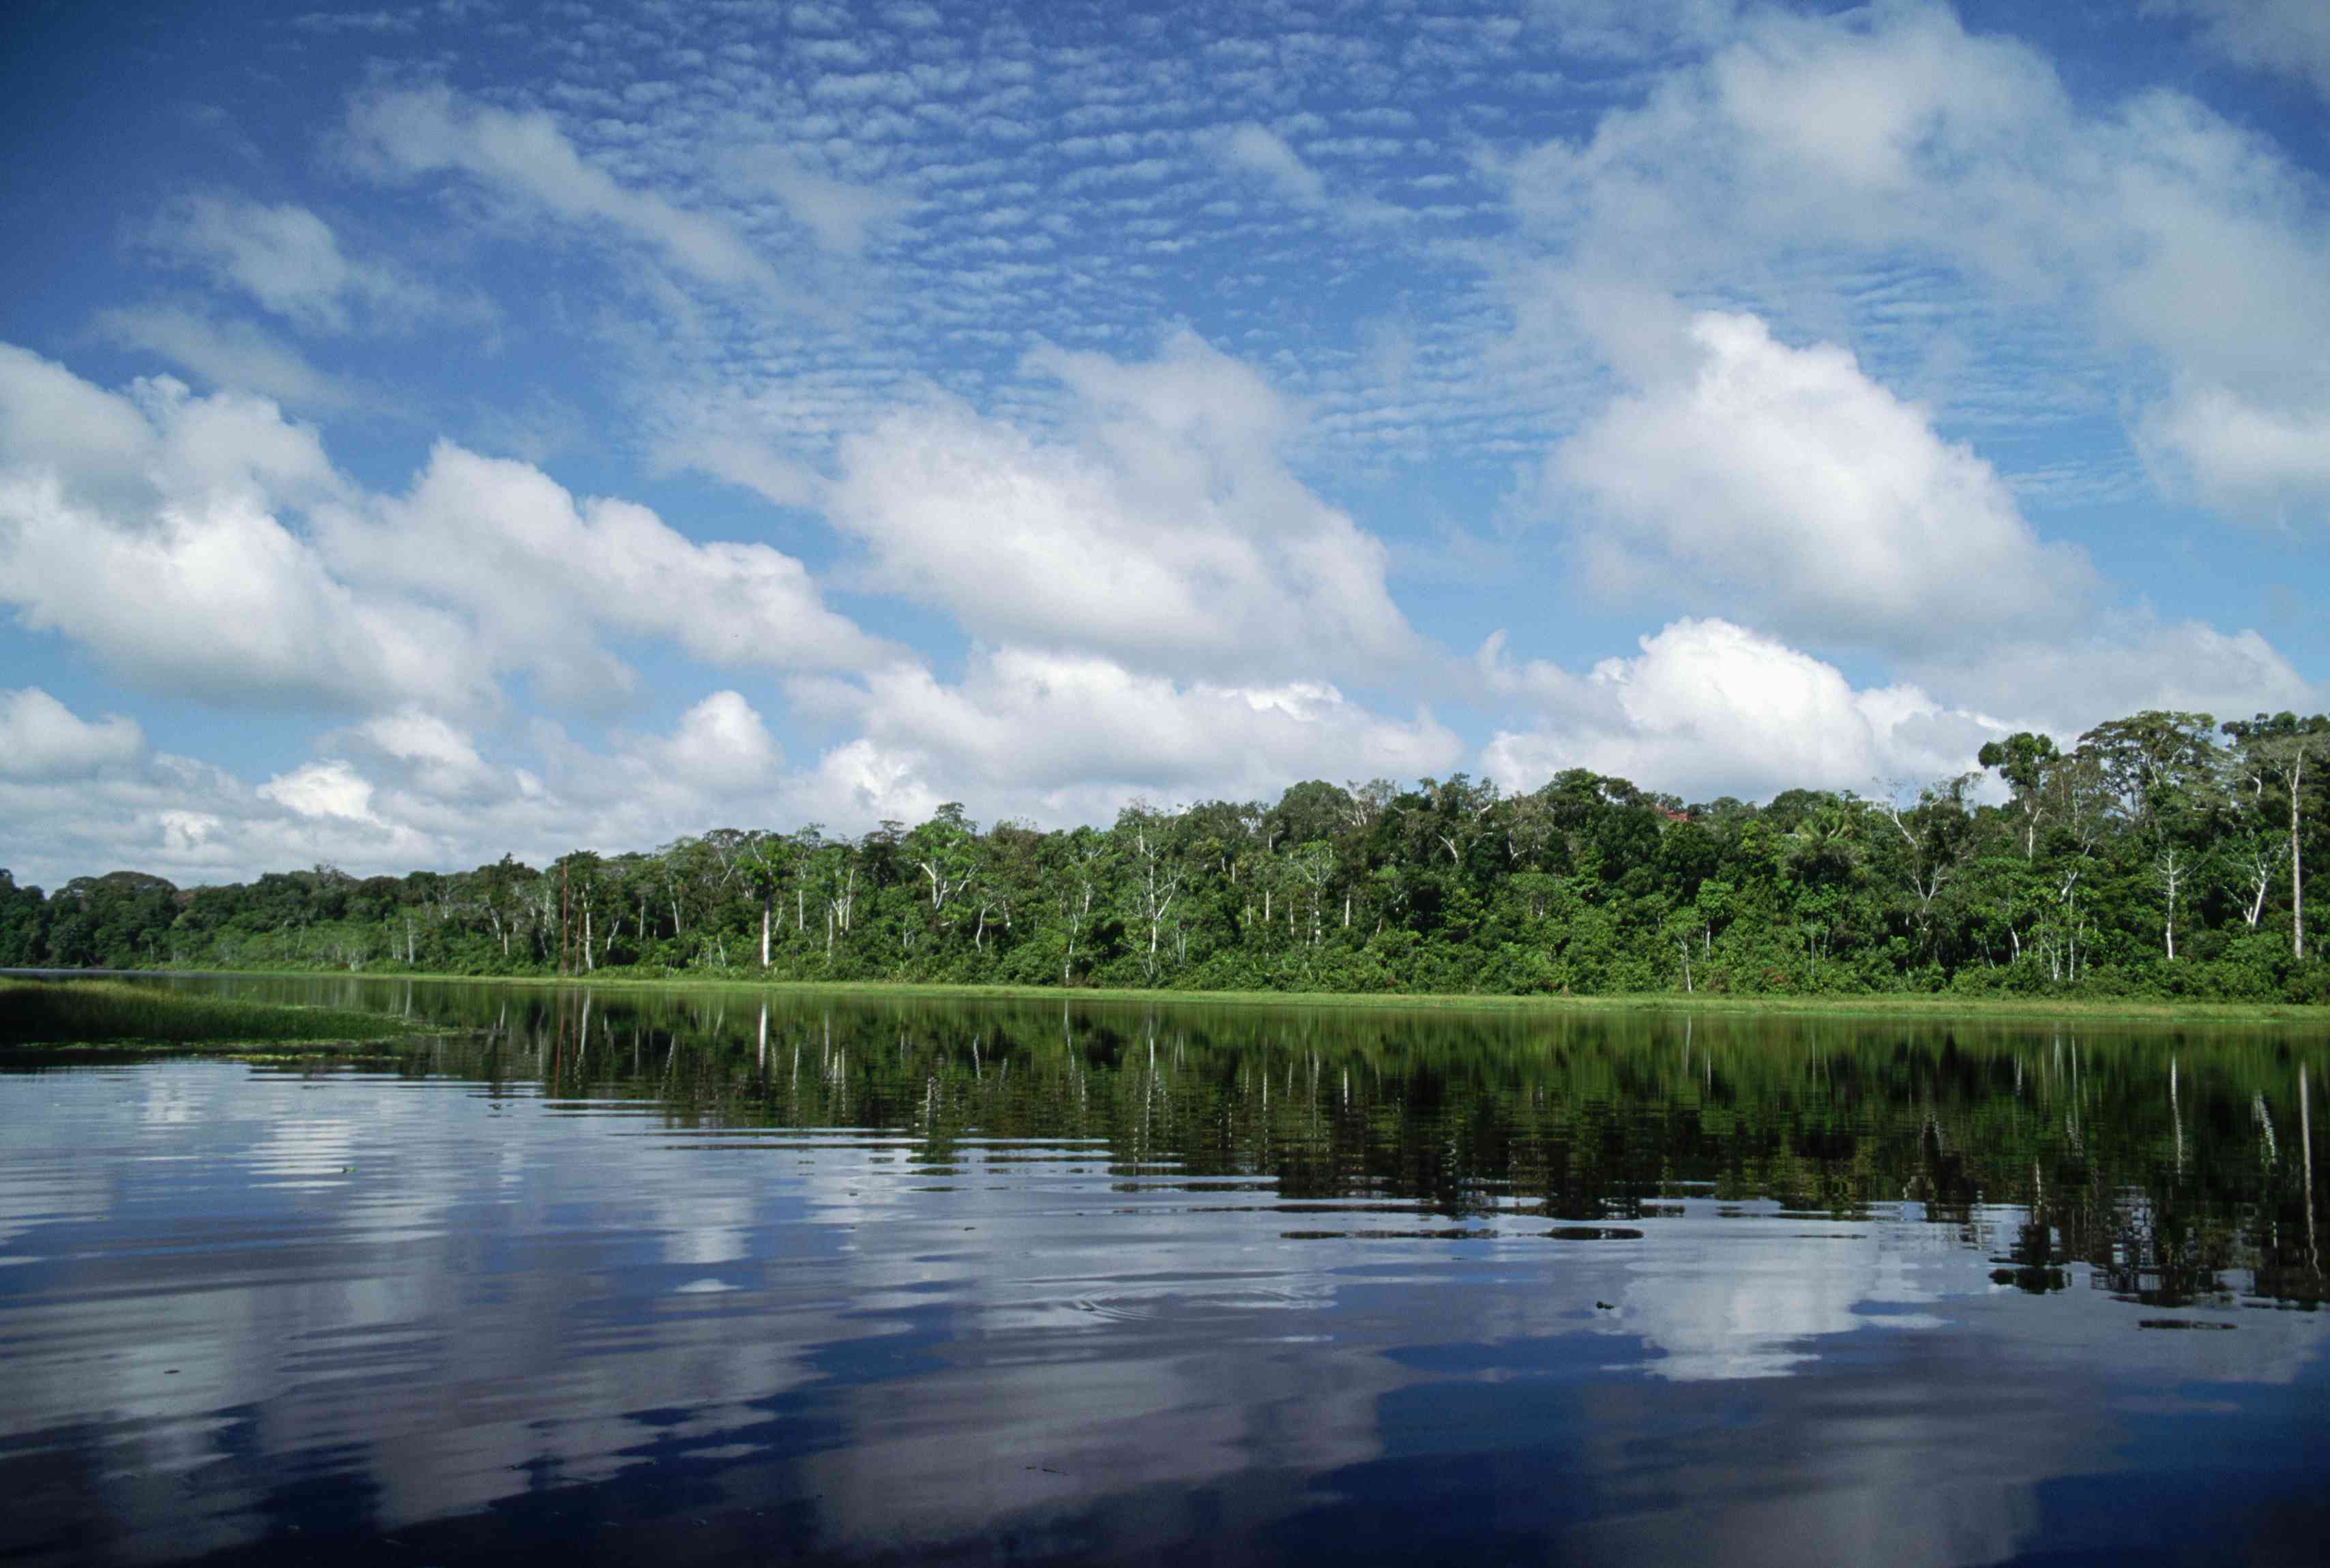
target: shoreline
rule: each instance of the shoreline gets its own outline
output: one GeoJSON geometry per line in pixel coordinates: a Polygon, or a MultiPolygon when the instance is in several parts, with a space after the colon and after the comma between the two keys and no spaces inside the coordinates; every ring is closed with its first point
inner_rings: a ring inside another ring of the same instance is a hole
{"type": "Polygon", "coordinates": [[[1389,1011],[1564,1014],[1665,1012],[1709,1015],[1951,1018],[2040,1022],[2069,1019],[2166,1024],[2318,1024],[2330,1030],[2330,1009],[2293,1003],[2174,1002],[2142,999],[1962,997],[1950,995],[1713,996],[1676,993],[1628,993],[1578,996],[1273,991],[1205,991],[918,982],[765,980],[737,977],[476,975],[321,970],[153,969],[14,971],[26,975],[385,981],[584,989],[596,991],[704,990],[901,1000],[1081,1003],[1089,1005],[1310,1008],[1389,1011]]]}

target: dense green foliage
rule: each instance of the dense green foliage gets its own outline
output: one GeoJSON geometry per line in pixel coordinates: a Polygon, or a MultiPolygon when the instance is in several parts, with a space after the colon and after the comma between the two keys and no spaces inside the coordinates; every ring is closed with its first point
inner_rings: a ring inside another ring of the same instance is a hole
{"type": "Polygon", "coordinates": [[[1759,807],[1728,798],[1691,806],[1580,770],[1511,796],[1462,775],[1416,785],[1297,783],[1275,802],[1128,808],[1113,827],[1045,833],[1007,822],[983,831],[952,804],[916,827],[891,822],[859,838],[722,828],[646,853],[574,852],[540,870],[507,859],[469,872],[356,879],[327,867],[187,891],[136,872],[76,880],[49,897],[0,874],[0,965],[541,973],[557,970],[1219,989],[1538,993],[1954,993],[2327,1001],[2330,978],[2306,919],[2304,868],[2330,858],[2330,720],[2279,715],[2215,726],[2206,714],[2148,713],[2098,726],[2067,754],[2034,734],[1984,747],[1980,772],[1882,798],[1796,789],[1759,807]]]}
{"type": "Polygon", "coordinates": [[[404,1032],[402,1020],[369,1013],[189,994],[148,984],[106,981],[77,981],[68,984],[0,979],[0,1045],[101,1043],[227,1043],[379,1040],[404,1032]]]}

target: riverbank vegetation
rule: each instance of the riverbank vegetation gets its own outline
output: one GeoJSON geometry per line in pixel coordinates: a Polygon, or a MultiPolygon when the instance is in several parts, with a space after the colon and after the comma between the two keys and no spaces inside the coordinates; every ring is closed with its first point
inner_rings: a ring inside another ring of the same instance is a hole
{"type": "Polygon", "coordinates": [[[863,836],[722,827],[646,852],[580,849],[537,868],[510,857],[466,872],[356,879],[327,866],[191,890],[136,871],[78,879],[49,895],[0,875],[0,965],[715,977],[841,983],[905,982],[1223,991],[1468,994],[1909,995],[2293,1003],[2330,1002],[2330,976],[2309,927],[2305,871],[2330,852],[2330,719],[2277,714],[2217,726],[2207,714],[2151,712],[2097,726],[2066,753],[2046,737],[2023,733],[1984,748],[1982,772],[1867,795],[1795,789],[1760,806],[1727,798],[1693,804],[1577,769],[1522,794],[1460,775],[1415,785],[1297,783],[1275,801],[1128,807],[1111,827],[1045,832],[1009,822],[983,828],[956,804],[916,826],[887,821],[863,836]]]}
{"type": "Polygon", "coordinates": [[[293,1006],[185,993],[154,984],[80,979],[66,983],[0,979],[0,1045],[99,1044],[234,1044],[293,1041],[377,1041],[406,1033],[407,1025],[397,1018],[351,1010],[293,1006]]]}

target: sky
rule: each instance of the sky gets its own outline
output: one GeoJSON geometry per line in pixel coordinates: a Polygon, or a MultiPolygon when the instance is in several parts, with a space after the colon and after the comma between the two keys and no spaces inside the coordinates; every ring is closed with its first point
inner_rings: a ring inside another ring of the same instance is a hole
{"type": "Polygon", "coordinates": [[[1967,770],[1985,738],[2032,728],[2062,738],[2148,706],[2239,714],[2325,705],[2330,651],[2330,6],[2313,0],[1742,5],[1729,0],[1242,0],[1238,5],[442,1],[359,10],[17,1],[0,31],[0,861],[24,883],[135,866],[192,885],[327,862],[361,874],[648,847],[717,826],[857,831],[959,799],[978,821],[1106,822],[1124,802],[1270,798],[1296,779],[1484,776],[1517,790],[1580,765],[1695,801],[1809,785],[1881,794],[1967,770]]]}

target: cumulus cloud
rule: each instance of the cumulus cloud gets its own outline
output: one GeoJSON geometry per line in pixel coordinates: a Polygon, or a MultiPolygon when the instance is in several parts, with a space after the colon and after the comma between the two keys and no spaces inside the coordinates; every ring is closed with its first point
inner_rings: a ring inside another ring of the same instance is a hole
{"type": "Polygon", "coordinates": [[[319,537],[343,572],[458,609],[497,665],[528,669],[561,699],[582,702],[596,692],[629,690],[634,676],[615,654],[574,632],[580,627],[669,639],[691,656],[715,663],[785,667],[857,666],[879,655],[882,646],[824,605],[817,586],[801,562],[764,544],[690,541],[643,506],[612,498],[578,499],[531,464],[484,457],[440,441],[410,492],[366,509],[334,508],[323,514],[319,537]]]}
{"type": "MultiPolygon", "coordinates": [[[[38,702],[31,704],[30,734],[69,737],[83,755],[41,772],[0,766],[0,862],[24,881],[52,884],[92,870],[128,864],[186,883],[246,880],[263,872],[327,862],[360,875],[484,864],[510,852],[537,865],[577,845],[613,851],[650,846],[715,824],[788,825],[814,817],[836,794],[818,775],[790,776],[760,714],[736,692],[711,693],[667,729],[619,735],[606,748],[583,747],[545,721],[522,750],[485,758],[474,735],[427,709],[409,706],[318,737],[318,756],[253,784],[205,760],[142,751],[133,725],[112,718],[74,732],[38,702]]],[[[23,702],[0,698],[0,744],[16,732],[23,702]]]]}
{"type": "Polygon", "coordinates": [[[463,174],[526,213],[571,223],[600,223],[647,245],[684,272],[713,285],[754,290],[772,298],[787,294],[772,266],[727,222],[674,203],[660,194],[628,186],[581,154],[548,113],[538,110],[517,112],[481,105],[440,88],[365,94],[352,105],[347,120],[348,146],[358,167],[384,178],[403,180],[436,174],[463,174]]]}
{"type": "MultiPolygon", "coordinates": [[[[73,876],[128,866],[187,883],[247,879],[262,872],[327,862],[370,871],[426,864],[439,846],[425,836],[319,809],[301,811],[209,762],[165,753],[87,779],[33,780],[0,777],[0,860],[21,882],[55,886],[73,876]]],[[[288,780],[281,790],[315,808],[323,802],[288,780]]]]}
{"type": "Polygon", "coordinates": [[[128,397],[104,392],[24,351],[0,345],[0,597],[29,628],[62,632],[138,685],[211,701],[372,702],[379,692],[474,694],[476,677],[462,657],[466,638],[442,616],[413,604],[363,598],[336,578],[310,543],[278,518],[279,503],[314,504],[345,491],[312,431],[286,422],[270,402],[226,394],[198,400],[167,379],[137,383],[128,397]]]}
{"type": "Polygon", "coordinates": [[[54,482],[13,476],[0,477],[0,599],[13,603],[23,624],[36,631],[56,630],[91,650],[106,666],[143,688],[224,704],[255,701],[361,704],[379,694],[421,691],[441,697],[475,694],[475,675],[460,656],[467,638],[448,619],[411,604],[366,600],[334,579],[310,548],[273,516],[231,497],[172,508],[129,521],[76,506],[54,482]]]}
{"type": "Polygon", "coordinates": [[[504,776],[488,766],[470,736],[440,715],[410,703],[399,709],[373,716],[332,738],[334,744],[375,759],[391,769],[401,770],[416,790],[433,798],[453,799],[489,793],[504,776]]]}
{"type": "MultiPolygon", "coordinates": [[[[2216,389],[2270,419],[2304,423],[2330,401],[2330,380],[2310,345],[2330,335],[2330,242],[2317,185],[2275,145],[2177,92],[2150,90],[2098,112],[2078,106],[2044,58],[2021,42],[1968,33],[1946,5],[1899,4],[1820,17],[1759,12],[1708,60],[1667,72],[1643,103],[1607,113],[1590,139],[1548,143],[1511,165],[1515,207],[1530,232],[1559,251],[1556,272],[1591,337],[1610,334],[1591,308],[1611,279],[1680,298],[1752,281],[1796,313],[1820,320],[1852,315],[1852,290],[1869,262],[1939,264],[2033,318],[2060,312],[2084,326],[2092,353],[2158,389],[2216,389]]],[[[2158,428],[2174,456],[2204,475],[2246,464],[2244,486],[2217,497],[2305,493],[2317,513],[2330,502],[2307,456],[2252,440],[2239,426],[2173,412],[2158,428]]]]}
{"type": "Polygon", "coordinates": [[[13,345],[0,343],[0,462],[11,474],[48,476],[76,505],[156,506],[172,500],[225,498],[252,500],[280,493],[306,501],[337,493],[343,487],[313,429],[284,420],[277,407],[264,399],[231,393],[194,399],[183,384],[166,377],[138,380],[125,396],[96,387],[60,364],[13,345]]]}
{"type": "Polygon", "coordinates": [[[274,777],[255,789],[258,798],[277,803],[301,818],[337,818],[362,823],[377,821],[371,809],[373,785],[343,760],[319,760],[274,777]]]}
{"type": "Polygon", "coordinates": [[[579,500],[535,468],[441,444],[403,496],[363,492],[335,471],[315,433],[263,400],[223,393],[200,399],[168,379],[136,383],[128,395],[108,392],[36,356],[0,345],[0,596],[31,628],[62,633],[145,688],[221,703],[287,703],[365,712],[415,703],[458,710],[492,705],[498,675],[525,672],[564,701],[594,701],[631,689],[631,669],[602,643],[603,637],[660,637],[705,661],[781,668],[854,667],[886,656],[883,646],[828,609],[801,563],[762,543],[690,541],[644,507],[611,498],[579,500]]]}
{"type": "Polygon", "coordinates": [[[1503,660],[1500,638],[1484,647],[1481,662],[1493,689],[1527,700],[1541,715],[1533,728],[1498,731],[1482,751],[1482,771],[1514,789],[1534,789],[1558,770],[1580,766],[1633,779],[1643,786],[1693,797],[1729,792],[1756,798],[1797,785],[1867,790],[1875,780],[1943,777],[1970,767],[1983,741],[2000,731],[1995,723],[1944,704],[1914,685],[1857,689],[1837,667],[1731,622],[1713,619],[1680,620],[1641,640],[1639,655],[1602,660],[1582,677],[1539,661],[1516,668],[1503,660]]]}
{"type": "Polygon", "coordinates": [[[2221,631],[2199,620],[2164,621],[2145,609],[2076,619],[2048,633],[1974,640],[1910,665],[1917,680],[2011,720],[2013,729],[2041,729],[2069,741],[2101,718],[2154,708],[2243,715],[2260,710],[2316,709],[2325,695],[2257,630],[2221,631]]]}
{"type": "Polygon", "coordinates": [[[834,759],[891,797],[971,799],[1051,824],[1108,817],[1121,802],[1143,793],[1174,798],[1272,797],[1300,777],[1408,777],[1447,770],[1462,753],[1458,738],[1422,710],[1405,721],[1375,713],[1317,678],[1260,686],[1140,674],[1100,655],[1052,653],[1014,647],[977,654],[961,684],[946,685],[921,666],[894,666],[854,685],[796,685],[798,701],[850,722],[863,732],[834,759]]]}
{"type": "Polygon", "coordinates": [[[1534,713],[1530,723],[1500,729],[1482,750],[1482,770],[1515,788],[1533,788],[1559,769],[1584,766],[1684,796],[1759,798],[1797,785],[1867,790],[1875,783],[1939,779],[1971,769],[1983,741],[2024,728],[2051,733],[2067,745],[2100,718],[2156,708],[2234,714],[2319,704],[2321,695],[2255,630],[2224,633],[2198,621],[2165,622],[2140,610],[2072,620],[2041,634],[1975,639],[1904,666],[1904,679],[1858,686],[1840,668],[1768,635],[1719,619],[1681,619],[1642,639],[1638,655],[1602,659],[1582,676],[1542,660],[1516,665],[1505,656],[1503,632],[1490,638],[1476,657],[1485,690],[1534,713]]]}
{"type": "Polygon", "coordinates": [[[713,694],[686,712],[672,736],[659,743],[658,752],[669,769],[695,785],[721,792],[735,792],[768,783],[781,764],[782,754],[760,716],[740,694],[731,690],[713,694]]]}
{"type": "Polygon", "coordinates": [[[72,778],[85,776],[105,766],[130,762],[144,753],[143,733],[134,720],[121,714],[108,714],[95,722],[84,721],[40,687],[0,691],[0,775],[20,779],[72,778]]]}
{"type": "Polygon", "coordinates": [[[1550,472],[1587,503],[1592,521],[1584,533],[1605,584],[1697,584],[1700,597],[1764,613],[1788,634],[1910,649],[1963,638],[1977,630],[2059,612],[2085,595],[2093,575],[2075,552],[2040,543],[1992,467],[1965,446],[1942,441],[1926,412],[1866,377],[1850,353],[1829,345],[1789,348],[1754,316],[1700,313],[1686,328],[1691,351],[1672,372],[1616,401],[1555,450],[1550,472]]]}
{"type": "Polygon", "coordinates": [[[1056,378],[1067,392],[1065,434],[1045,439],[950,401],[903,411],[842,445],[828,515],[868,547],[874,582],[948,609],[969,632],[985,639],[1099,652],[1139,667],[1272,676],[1331,667],[1381,669],[1413,655],[1416,640],[1387,590],[1383,544],[1295,479],[1279,452],[1293,425],[1293,411],[1255,372],[1184,333],[1146,364],[1050,350],[1032,357],[1029,369],[1056,378]]]}

